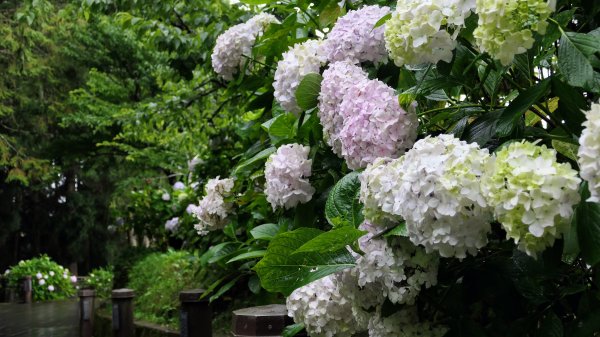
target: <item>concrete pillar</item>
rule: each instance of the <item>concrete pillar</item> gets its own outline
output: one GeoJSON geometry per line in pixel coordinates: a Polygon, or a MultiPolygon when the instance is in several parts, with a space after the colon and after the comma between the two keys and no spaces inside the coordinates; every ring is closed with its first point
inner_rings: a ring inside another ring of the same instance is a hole
{"type": "Polygon", "coordinates": [[[30,276],[26,276],[26,277],[22,279],[22,287],[23,301],[26,303],[32,303],[33,292],[32,285],[32,277],[30,276]]]}

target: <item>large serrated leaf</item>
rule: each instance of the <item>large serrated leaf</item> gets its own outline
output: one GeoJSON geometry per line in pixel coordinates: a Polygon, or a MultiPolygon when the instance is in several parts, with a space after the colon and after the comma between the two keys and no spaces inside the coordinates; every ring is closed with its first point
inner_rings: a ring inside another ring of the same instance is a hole
{"type": "Polygon", "coordinates": [[[241,173],[249,170],[253,168],[257,164],[262,162],[268,158],[272,154],[277,151],[275,147],[271,147],[261,151],[255,155],[251,158],[240,163],[236,166],[233,172],[233,175],[237,175],[241,173]]]}
{"type": "Polygon", "coordinates": [[[360,182],[358,172],[353,172],[340,179],[330,192],[326,203],[325,214],[328,221],[334,227],[348,226],[357,227],[363,222],[364,218],[362,212],[363,205],[359,202],[360,182]]]}
{"type": "Polygon", "coordinates": [[[600,203],[590,202],[584,201],[591,196],[586,182],[581,188],[581,200],[582,200],[575,210],[575,219],[577,230],[577,235],[582,256],[588,264],[593,266],[599,262],[600,262],[600,203]]]}
{"type": "Polygon", "coordinates": [[[344,249],[345,247],[353,244],[362,236],[367,233],[365,232],[349,226],[343,226],[345,227],[336,228],[321,234],[304,244],[294,252],[296,253],[307,252],[318,252],[322,253],[329,252],[333,252],[344,249]]]}
{"type": "Polygon", "coordinates": [[[558,51],[558,66],[562,74],[570,85],[587,89],[594,87],[594,71],[592,66],[588,57],[596,52],[599,43],[598,38],[592,35],[588,35],[579,33],[566,33],[561,35],[558,51]]]}
{"type": "Polygon", "coordinates": [[[260,225],[250,230],[250,233],[254,239],[269,240],[270,240],[278,234],[280,230],[280,226],[278,224],[268,223],[270,224],[266,224],[260,225]]]}
{"type": "Polygon", "coordinates": [[[323,232],[313,228],[300,228],[294,231],[283,233],[274,238],[269,245],[266,255],[254,268],[260,278],[262,287],[270,292],[283,292],[286,296],[298,288],[328,275],[354,266],[354,257],[345,249],[339,251],[324,253],[306,252],[294,254],[297,249],[323,232]]]}
{"type": "Polygon", "coordinates": [[[505,137],[511,134],[516,127],[519,120],[523,114],[527,111],[541,98],[547,93],[550,88],[550,79],[546,79],[541,81],[534,86],[529,88],[518,95],[501,114],[496,127],[496,132],[498,136],[505,137]]]}
{"type": "Polygon", "coordinates": [[[317,106],[318,102],[318,98],[320,91],[321,86],[321,82],[323,79],[321,75],[316,73],[309,73],[302,79],[296,91],[295,95],[297,103],[303,110],[309,110],[317,106]]]}

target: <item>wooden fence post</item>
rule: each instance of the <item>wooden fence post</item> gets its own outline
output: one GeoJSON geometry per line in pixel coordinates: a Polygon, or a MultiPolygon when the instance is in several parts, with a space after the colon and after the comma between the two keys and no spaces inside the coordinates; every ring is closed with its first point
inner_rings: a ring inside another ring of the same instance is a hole
{"type": "Polygon", "coordinates": [[[22,279],[22,289],[23,299],[24,303],[32,303],[32,297],[33,293],[32,284],[32,277],[30,276],[26,276],[26,277],[22,279]]]}
{"type": "Polygon", "coordinates": [[[84,289],[79,291],[78,295],[79,297],[80,311],[79,309],[80,319],[80,337],[93,337],[93,331],[94,309],[95,290],[88,289],[84,289]]]}
{"type": "Polygon", "coordinates": [[[180,322],[180,337],[212,337],[212,311],[208,299],[199,299],[204,292],[204,289],[194,289],[180,292],[181,311],[180,322]]]}
{"type": "Polygon", "coordinates": [[[287,325],[293,324],[293,320],[287,316],[287,310],[285,305],[276,304],[263,306],[253,307],[237,310],[233,312],[233,336],[238,337],[269,336],[280,336],[287,325]]]}
{"type": "Polygon", "coordinates": [[[134,330],[133,317],[133,305],[134,291],[130,289],[117,289],[112,291],[112,319],[113,337],[133,337],[135,332],[134,330]]]}

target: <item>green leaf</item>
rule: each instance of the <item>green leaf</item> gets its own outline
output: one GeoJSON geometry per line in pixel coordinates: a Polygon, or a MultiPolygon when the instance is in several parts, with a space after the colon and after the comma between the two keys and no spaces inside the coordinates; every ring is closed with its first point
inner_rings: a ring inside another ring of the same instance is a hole
{"type": "Polygon", "coordinates": [[[482,115],[472,122],[463,133],[464,140],[468,142],[475,142],[481,146],[484,146],[494,135],[496,131],[496,127],[498,119],[502,112],[502,110],[498,110],[494,111],[491,111],[482,115]]]}
{"type": "Polygon", "coordinates": [[[600,262],[600,203],[590,202],[585,201],[590,195],[588,188],[587,183],[581,185],[581,198],[582,200],[575,211],[575,218],[577,229],[577,234],[582,256],[588,264],[593,266],[600,262]]]}
{"type": "Polygon", "coordinates": [[[557,152],[574,161],[577,161],[577,154],[579,146],[574,144],[569,143],[558,140],[552,140],[552,146],[557,152]]]}
{"type": "Polygon", "coordinates": [[[295,115],[291,113],[284,113],[276,116],[261,125],[264,130],[269,134],[274,143],[284,140],[289,140],[294,138],[296,134],[296,130],[295,125],[297,119],[295,115]]]}
{"type": "Polygon", "coordinates": [[[256,251],[252,251],[240,254],[226,262],[228,263],[248,259],[252,259],[265,256],[266,251],[264,250],[254,250],[256,251]]]}
{"type": "Polygon", "coordinates": [[[384,237],[395,236],[409,237],[408,236],[408,234],[405,221],[392,229],[388,232],[384,234],[384,237]]]}
{"type": "Polygon", "coordinates": [[[316,107],[318,104],[318,97],[320,92],[321,84],[323,79],[321,75],[316,73],[310,73],[306,74],[298,86],[295,94],[296,100],[299,106],[304,110],[309,110],[316,107]]]}
{"type": "Polygon", "coordinates": [[[535,333],[535,337],[564,337],[564,330],[561,319],[554,313],[550,312],[541,322],[539,328],[535,333]]]}
{"type": "Polygon", "coordinates": [[[297,323],[290,325],[286,326],[282,333],[282,337],[291,337],[295,336],[305,328],[305,327],[303,323],[297,323]]]}
{"type": "Polygon", "coordinates": [[[391,19],[392,15],[393,14],[389,13],[387,14],[377,21],[373,28],[373,30],[383,25],[390,19],[391,19]]]}
{"type": "Polygon", "coordinates": [[[209,298],[209,302],[212,302],[217,299],[234,286],[237,281],[243,276],[239,275],[224,285],[213,295],[209,298]]]}
{"type": "Polygon", "coordinates": [[[518,95],[501,114],[496,127],[496,134],[501,137],[506,137],[510,135],[516,127],[518,122],[525,112],[548,92],[551,83],[550,79],[546,79],[529,88],[518,95]]]}
{"type": "Polygon", "coordinates": [[[237,175],[241,173],[252,169],[256,164],[261,163],[265,160],[272,154],[277,151],[275,147],[271,147],[261,151],[255,155],[251,158],[240,163],[239,163],[233,171],[233,175],[237,175]]]}
{"type": "Polygon", "coordinates": [[[278,234],[280,230],[280,226],[276,224],[270,223],[268,224],[259,225],[251,230],[250,229],[250,233],[254,239],[269,240],[270,240],[278,234]]]}
{"type": "Polygon", "coordinates": [[[345,249],[336,252],[326,253],[311,252],[294,254],[295,251],[305,243],[324,232],[313,228],[300,228],[294,231],[280,234],[271,241],[265,256],[254,268],[260,278],[263,288],[272,292],[282,292],[287,296],[294,290],[298,288],[328,275],[354,266],[354,257],[345,249]]]}
{"type": "Polygon", "coordinates": [[[562,74],[570,85],[587,89],[594,88],[594,71],[592,66],[588,57],[598,50],[598,38],[592,35],[588,35],[579,33],[564,33],[561,37],[558,50],[558,66],[562,74]]]}
{"type": "Polygon", "coordinates": [[[329,193],[325,208],[325,214],[326,218],[331,225],[335,227],[348,226],[357,227],[363,222],[364,218],[362,212],[363,205],[359,202],[360,182],[358,172],[352,172],[339,180],[329,193]]]}
{"type": "Polygon", "coordinates": [[[240,2],[245,3],[251,5],[259,5],[268,4],[276,1],[274,0],[240,0],[240,2]]]}
{"type": "Polygon", "coordinates": [[[349,226],[345,226],[343,227],[335,228],[330,231],[323,233],[307,242],[297,249],[294,253],[309,252],[318,252],[322,253],[329,252],[333,252],[344,249],[346,246],[354,244],[354,243],[367,232],[349,226]]]}

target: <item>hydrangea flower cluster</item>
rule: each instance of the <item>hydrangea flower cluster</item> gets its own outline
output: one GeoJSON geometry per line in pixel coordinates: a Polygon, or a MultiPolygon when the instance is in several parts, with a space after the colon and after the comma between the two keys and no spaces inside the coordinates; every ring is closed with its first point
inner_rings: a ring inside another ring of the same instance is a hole
{"type": "Polygon", "coordinates": [[[365,253],[356,260],[357,281],[360,287],[375,289],[378,293],[369,300],[379,304],[386,298],[393,303],[412,304],[423,286],[428,287],[437,284],[438,259],[437,255],[425,253],[424,249],[413,245],[408,239],[400,237],[392,239],[389,244],[385,238],[374,238],[377,233],[377,227],[365,221],[359,228],[368,231],[368,234],[359,239],[359,247],[365,253]]]}
{"type": "Polygon", "coordinates": [[[245,62],[244,56],[251,56],[253,46],[257,37],[261,35],[266,27],[270,24],[279,22],[273,15],[265,13],[260,13],[246,22],[234,26],[230,28],[218,37],[211,57],[213,69],[225,80],[232,80],[234,75],[242,68],[245,62]]]}
{"type": "Polygon", "coordinates": [[[282,59],[278,62],[274,77],[273,85],[275,98],[280,104],[285,111],[297,114],[303,110],[297,105],[295,94],[297,88],[304,76],[310,73],[320,73],[320,67],[326,63],[327,59],[322,46],[323,40],[309,40],[302,43],[294,45],[282,55],[282,59]]]}
{"type": "Polygon", "coordinates": [[[534,257],[540,252],[553,244],[555,240],[568,230],[574,206],[580,201],[578,190],[580,179],[568,163],[557,163],[556,158],[556,152],[543,146],[538,146],[529,142],[521,143],[513,143],[497,152],[489,163],[482,181],[482,188],[489,203],[494,209],[495,215],[506,231],[509,238],[513,238],[518,245],[519,249],[534,257]]]}
{"type": "Polygon", "coordinates": [[[381,313],[381,308],[378,308],[376,312],[369,321],[368,326],[369,337],[395,337],[399,336],[406,337],[443,337],[447,331],[447,328],[433,325],[429,322],[419,322],[416,307],[410,306],[398,311],[387,317],[383,317],[381,313]]]}
{"type": "Polygon", "coordinates": [[[583,123],[584,129],[579,140],[580,146],[578,152],[578,161],[580,168],[580,174],[582,178],[588,182],[588,186],[591,196],[587,201],[592,202],[600,202],[600,163],[598,159],[600,156],[600,104],[592,104],[591,109],[586,112],[586,121],[583,123]]]}
{"type": "Polygon", "coordinates": [[[385,35],[386,47],[397,66],[408,65],[416,65],[426,63],[436,63],[440,61],[450,62],[452,58],[452,52],[456,46],[455,38],[458,33],[465,23],[465,19],[470,15],[475,6],[475,0],[423,0],[419,1],[409,0],[398,0],[396,10],[386,24],[385,35]]]}
{"type": "Polygon", "coordinates": [[[191,210],[195,216],[201,221],[194,226],[199,235],[205,235],[210,231],[221,229],[227,224],[227,219],[233,207],[232,203],[225,200],[226,197],[229,197],[234,186],[234,182],[233,178],[221,179],[217,177],[208,181],[205,187],[206,194],[200,202],[198,206],[191,210]]]}
{"type": "Polygon", "coordinates": [[[318,108],[318,112],[321,124],[323,127],[323,137],[327,144],[332,147],[333,152],[339,156],[342,154],[342,147],[339,135],[343,126],[344,119],[340,111],[340,105],[345,95],[352,86],[357,83],[368,80],[368,75],[359,67],[348,61],[332,62],[327,69],[322,73],[323,78],[320,93],[318,99],[319,103],[318,108]]]}
{"type": "Polygon", "coordinates": [[[387,57],[387,52],[385,48],[384,33],[384,26],[373,28],[379,20],[390,12],[389,7],[382,7],[375,5],[370,6],[366,6],[358,10],[351,10],[345,15],[338,19],[331,31],[328,35],[323,46],[328,59],[331,62],[347,60],[356,63],[367,61],[376,62],[384,61],[387,57]]]}
{"type": "Polygon", "coordinates": [[[477,45],[482,52],[486,52],[506,66],[512,63],[515,55],[524,53],[534,45],[534,33],[544,34],[547,26],[546,21],[554,10],[555,1],[533,0],[476,0],[476,11],[479,16],[478,26],[473,33],[477,45]]]}
{"type": "Polygon", "coordinates": [[[289,316],[293,317],[294,321],[304,323],[306,329],[310,336],[319,337],[349,336],[364,329],[355,318],[353,311],[353,305],[350,294],[344,292],[344,283],[341,278],[343,272],[336,274],[332,274],[297,289],[287,298],[286,303],[289,316]]]}
{"type": "MultiPolygon", "coordinates": [[[[397,219],[403,218],[406,222],[407,229],[410,239],[414,244],[424,246],[429,253],[434,250],[444,257],[452,257],[465,258],[467,253],[476,255],[478,250],[487,244],[487,234],[491,229],[490,224],[492,216],[481,190],[480,181],[484,171],[484,166],[489,157],[487,150],[482,150],[475,144],[469,144],[450,135],[441,135],[436,137],[428,137],[415,143],[414,147],[404,156],[387,164],[380,162],[367,170],[363,179],[362,198],[367,204],[367,211],[377,208],[397,219]]],[[[366,215],[379,213],[372,211],[366,215]]]]}
{"type": "Polygon", "coordinates": [[[177,217],[173,217],[175,218],[170,219],[165,222],[165,230],[169,232],[173,232],[176,231],[179,225],[179,218],[177,217]]]}
{"type": "Polygon", "coordinates": [[[312,167],[312,160],[308,159],[310,147],[297,144],[290,144],[279,147],[276,153],[272,154],[266,162],[265,173],[266,184],[265,189],[266,198],[273,208],[282,207],[287,209],[295,207],[300,203],[305,203],[311,200],[315,190],[311,185],[308,179],[311,175],[312,167]]]}
{"type": "Polygon", "coordinates": [[[392,201],[394,199],[389,197],[392,193],[391,188],[395,183],[395,176],[388,171],[387,166],[392,159],[386,158],[378,158],[365,169],[361,174],[359,178],[361,183],[359,199],[363,206],[363,213],[366,219],[383,229],[402,220],[400,216],[382,211],[383,208],[389,209],[392,206],[383,203],[392,201]]]}
{"type": "Polygon", "coordinates": [[[342,146],[342,155],[346,160],[349,168],[354,169],[364,168],[377,158],[382,157],[396,158],[412,147],[417,136],[418,121],[415,110],[411,107],[408,112],[401,108],[394,90],[379,80],[366,80],[356,84],[350,88],[344,97],[339,109],[344,119],[343,126],[339,136],[342,146]]]}

